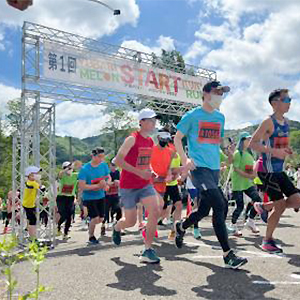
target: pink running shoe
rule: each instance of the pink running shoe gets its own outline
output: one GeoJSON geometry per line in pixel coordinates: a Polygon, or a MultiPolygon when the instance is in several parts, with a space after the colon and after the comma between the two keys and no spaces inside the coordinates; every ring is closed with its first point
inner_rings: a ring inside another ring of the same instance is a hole
{"type": "Polygon", "coordinates": [[[262,249],[263,250],[270,253],[281,253],[284,251],[278,246],[277,246],[274,240],[263,240],[261,247],[262,249]]]}

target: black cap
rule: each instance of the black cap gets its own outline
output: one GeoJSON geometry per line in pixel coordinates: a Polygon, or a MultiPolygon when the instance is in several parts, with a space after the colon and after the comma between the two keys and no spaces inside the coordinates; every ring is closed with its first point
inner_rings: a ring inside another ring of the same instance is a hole
{"type": "Polygon", "coordinates": [[[99,154],[104,154],[105,150],[104,152],[104,148],[100,147],[98,147],[92,150],[92,154],[93,156],[97,156],[99,154]]]}
{"type": "Polygon", "coordinates": [[[222,86],[220,82],[218,81],[211,81],[207,83],[203,86],[203,92],[205,92],[210,93],[213,87],[214,88],[221,89],[226,93],[230,91],[230,87],[228,86],[222,86]]]}

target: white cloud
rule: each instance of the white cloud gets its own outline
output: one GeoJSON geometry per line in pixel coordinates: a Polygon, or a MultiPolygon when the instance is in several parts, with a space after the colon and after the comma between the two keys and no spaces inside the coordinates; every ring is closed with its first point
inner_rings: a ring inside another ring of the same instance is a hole
{"type": "Polygon", "coordinates": [[[139,15],[139,8],[135,0],[110,0],[109,5],[115,9],[121,9],[121,15],[114,16],[110,10],[101,5],[85,0],[35,0],[33,6],[22,12],[7,5],[6,1],[2,0],[0,3],[0,23],[13,26],[21,26],[24,20],[29,21],[56,28],[69,32],[80,34],[85,36],[97,38],[114,32],[122,25],[128,24],[136,26],[139,15]]]}
{"type": "Polygon", "coordinates": [[[6,106],[8,101],[13,99],[18,98],[21,96],[21,92],[20,90],[13,87],[7,86],[1,83],[0,84],[0,113],[4,114],[4,115],[8,113],[7,106],[6,106]]]}
{"type": "Polygon", "coordinates": [[[161,35],[156,41],[154,46],[148,46],[138,41],[134,40],[128,40],[124,41],[121,45],[121,47],[127,48],[138,51],[147,53],[151,53],[153,52],[157,55],[161,55],[161,50],[163,49],[167,51],[171,51],[175,49],[175,41],[174,39],[170,37],[166,37],[161,35]]]}
{"type": "Polygon", "coordinates": [[[68,102],[63,102],[56,105],[56,134],[63,136],[71,136],[81,138],[97,135],[101,133],[101,129],[109,119],[109,115],[103,115],[104,106],[100,105],[87,104],[68,102]]]}
{"type": "Polygon", "coordinates": [[[187,52],[184,56],[185,62],[192,64],[197,57],[202,56],[210,49],[204,45],[202,41],[198,40],[197,40],[190,46],[187,52]]]}
{"type": "Polygon", "coordinates": [[[201,25],[199,30],[195,32],[195,37],[206,42],[223,42],[226,40],[233,38],[239,38],[240,34],[239,33],[239,29],[236,27],[231,26],[229,22],[224,22],[223,24],[218,26],[209,24],[205,24],[201,25]]]}
{"type": "MultiPolygon", "coordinates": [[[[203,57],[201,48],[194,48],[193,56],[201,58],[200,65],[217,71],[218,79],[229,84],[232,89],[221,108],[225,115],[228,128],[238,127],[248,122],[257,122],[272,112],[267,99],[270,91],[276,88],[285,87],[289,88],[292,95],[300,96],[300,49],[298,29],[300,25],[300,1],[290,1],[214,0],[206,0],[206,9],[216,17],[220,18],[221,22],[217,26],[207,18],[202,16],[200,28],[195,33],[195,40],[191,47],[198,43],[210,48],[203,57]]],[[[300,104],[295,100],[287,117],[300,121],[300,104]]]]}

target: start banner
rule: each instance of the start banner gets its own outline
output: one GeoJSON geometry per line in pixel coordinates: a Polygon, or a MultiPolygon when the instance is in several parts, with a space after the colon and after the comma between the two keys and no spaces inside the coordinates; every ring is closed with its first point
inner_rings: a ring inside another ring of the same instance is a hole
{"type": "Polygon", "coordinates": [[[44,42],[43,53],[43,77],[49,79],[87,86],[96,87],[106,90],[135,94],[196,104],[201,104],[202,94],[202,87],[208,80],[207,78],[178,73],[168,70],[126,59],[116,57],[110,57],[103,54],[85,49],[81,50],[51,42],[44,42]]]}

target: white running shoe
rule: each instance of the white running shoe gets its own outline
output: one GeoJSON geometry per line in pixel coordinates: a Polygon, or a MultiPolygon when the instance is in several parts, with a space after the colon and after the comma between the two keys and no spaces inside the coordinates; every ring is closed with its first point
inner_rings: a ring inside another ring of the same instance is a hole
{"type": "Polygon", "coordinates": [[[232,231],[232,235],[237,237],[241,237],[242,235],[242,233],[238,228],[236,224],[232,224],[232,222],[229,226],[230,230],[232,231]]]}
{"type": "Polygon", "coordinates": [[[259,228],[256,225],[254,221],[254,220],[249,218],[245,224],[245,226],[255,234],[259,234],[260,232],[259,228]]]}

